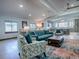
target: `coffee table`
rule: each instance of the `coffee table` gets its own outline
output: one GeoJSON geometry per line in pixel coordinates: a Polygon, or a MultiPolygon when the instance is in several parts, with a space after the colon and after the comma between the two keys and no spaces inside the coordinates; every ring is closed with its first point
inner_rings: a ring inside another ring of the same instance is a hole
{"type": "Polygon", "coordinates": [[[61,41],[63,38],[63,36],[54,36],[49,38],[48,39],[48,45],[56,47],[60,47],[62,42],[61,41]]]}

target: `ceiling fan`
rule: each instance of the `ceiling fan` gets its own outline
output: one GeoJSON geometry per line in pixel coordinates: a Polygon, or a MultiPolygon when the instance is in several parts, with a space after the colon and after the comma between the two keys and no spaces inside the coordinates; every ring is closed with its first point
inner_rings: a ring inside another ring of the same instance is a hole
{"type": "Polygon", "coordinates": [[[67,4],[67,10],[70,9],[76,8],[79,7],[79,0],[77,0],[71,4],[69,1],[67,4]]]}

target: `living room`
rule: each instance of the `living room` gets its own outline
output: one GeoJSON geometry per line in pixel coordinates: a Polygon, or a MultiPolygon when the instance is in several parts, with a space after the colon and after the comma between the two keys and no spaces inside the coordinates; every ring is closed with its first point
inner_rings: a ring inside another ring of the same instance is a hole
{"type": "Polygon", "coordinates": [[[79,37],[79,19],[79,1],[77,0],[18,0],[4,0],[2,1],[0,0],[0,32],[0,59],[79,59],[79,39],[78,41],[79,37]]]}

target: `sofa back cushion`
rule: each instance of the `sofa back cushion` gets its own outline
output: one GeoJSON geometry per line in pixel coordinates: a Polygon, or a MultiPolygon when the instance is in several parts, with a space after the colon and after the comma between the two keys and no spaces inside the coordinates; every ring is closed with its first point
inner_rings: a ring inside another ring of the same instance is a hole
{"type": "Polygon", "coordinates": [[[45,33],[45,32],[41,30],[39,31],[35,31],[35,34],[38,36],[44,35],[45,33]]]}
{"type": "Polygon", "coordinates": [[[40,36],[45,34],[46,33],[42,30],[40,31],[39,32],[40,36]]]}
{"type": "Polygon", "coordinates": [[[32,39],[29,33],[26,33],[24,36],[28,44],[31,43],[32,43],[32,39]]]}
{"type": "Polygon", "coordinates": [[[31,35],[35,35],[34,31],[32,31],[28,33],[31,35]]]}
{"type": "Polygon", "coordinates": [[[35,35],[39,36],[39,32],[37,31],[33,32],[35,33],[35,35]]]}
{"type": "Polygon", "coordinates": [[[44,30],[45,32],[45,34],[49,34],[49,31],[48,30],[44,30]]]}

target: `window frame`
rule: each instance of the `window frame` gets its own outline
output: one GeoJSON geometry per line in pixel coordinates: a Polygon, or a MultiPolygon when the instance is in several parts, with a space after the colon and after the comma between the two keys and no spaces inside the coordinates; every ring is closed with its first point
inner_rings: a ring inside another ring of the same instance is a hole
{"type": "Polygon", "coordinates": [[[11,33],[18,33],[18,23],[14,21],[5,21],[4,24],[5,28],[5,32],[6,34],[11,33]],[[6,23],[10,23],[11,25],[11,31],[6,31],[6,23]],[[13,26],[12,22],[13,23],[16,23],[17,25],[16,29],[17,27],[17,30],[15,31],[12,30],[13,26]]]}
{"type": "Polygon", "coordinates": [[[36,24],[35,23],[31,23],[30,26],[31,29],[36,29],[36,24]]]}
{"type": "Polygon", "coordinates": [[[61,22],[57,25],[59,25],[59,28],[68,28],[69,26],[68,27],[68,22],[61,22]]]}
{"type": "Polygon", "coordinates": [[[72,21],[68,21],[70,22],[56,22],[55,24],[55,28],[73,28],[74,26],[74,22],[72,21]],[[65,26],[63,26],[59,25],[61,24],[65,26]]]}

